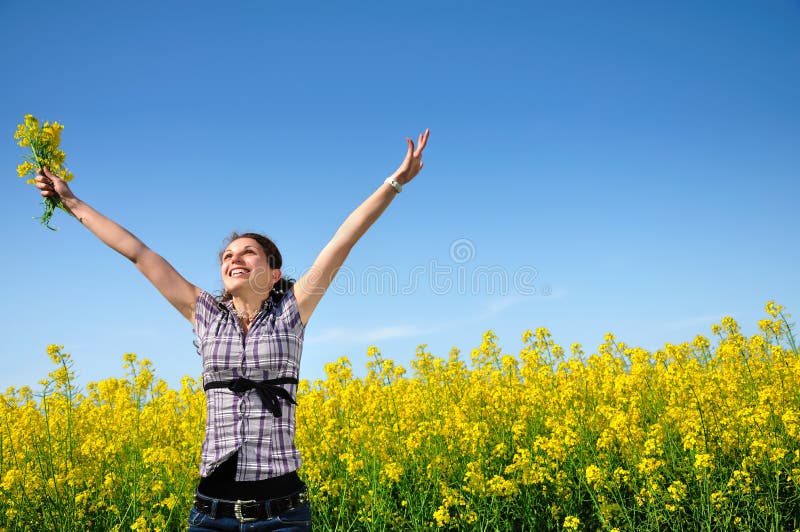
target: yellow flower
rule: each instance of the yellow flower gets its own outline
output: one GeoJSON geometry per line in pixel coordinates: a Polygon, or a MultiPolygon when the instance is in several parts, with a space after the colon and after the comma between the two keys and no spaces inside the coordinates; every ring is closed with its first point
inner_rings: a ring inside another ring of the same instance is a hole
{"type": "Polygon", "coordinates": [[[37,118],[31,114],[24,115],[24,124],[27,129],[32,130],[38,129],[39,126],[39,122],[37,118]]]}
{"type": "Polygon", "coordinates": [[[436,522],[436,526],[441,528],[450,523],[451,519],[449,509],[443,506],[441,506],[434,512],[433,517],[436,522]]]}
{"type": "Polygon", "coordinates": [[[727,316],[722,318],[721,322],[724,329],[730,334],[735,334],[739,332],[739,325],[731,316],[727,316]]]}
{"type": "Polygon", "coordinates": [[[704,453],[698,453],[695,457],[694,465],[695,469],[702,470],[713,469],[713,458],[710,454],[704,453]]]}
{"type": "Polygon", "coordinates": [[[513,481],[506,479],[498,475],[496,475],[490,479],[487,484],[487,493],[491,495],[505,497],[512,497],[518,493],[518,487],[513,481]]]}
{"type": "Polygon", "coordinates": [[[772,316],[773,318],[777,318],[783,310],[783,308],[781,305],[777,305],[774,300],[768,302],[765,307],[766,312],[772,316]]]}
{"type": "Polygon", "coordinates": [[[602,480],[602,472],[600,468],[593,464],[586,467],[585,474],[587,482],[591,487],[598,483],[602,480]]]}
{"type": "MultiPolygon", "coordinates": [[[[14,136],[20,146],[26,148],[30,148],[29,154],[25,156],[25,161],[16,168],[19,177],[32,176],[37,168],[45,167],[51,172],[67,181],[71,181],[74,176],[64,165],[66,155],[60,148],[61,136],[64,126],[57,122],[46,122],[40,127],[38,119],[30,114],[24,116],[23,123],[17,125],[14,136]]],[[[52,229],[49,224],[51,218],[56,208],[69,212],[58,195],[44,197],[44,211],[40,219],[43,224],[52,229]]],[[[35,183],[34,179],[30,178],[25,181],[30,184],[35,183]]]]}
{"type": "Polygon", "coordinates": [[[47,353],[53,362],[57,364],[61,362],[60,355],[60,351],[65,346],[61,345],[52,344],[47,346],[47,353]]]}
{"type": "Polygon", "coordinates": [[[384,466],[383,473],[384,477],[388,480],[396,483],[400,481],[400,478],[403,472],[403,469],[401,465],[395,462],[389,462],[384,466]]]}
{"type": "Polygon", "coordinates": [[[667,490],[671,500],[677,503],[681,502],[685,499],[687,491],[687,487],[682,481],[676,480],[671,483],[667,490]]]}
{"type": "Polygon", "coordinates": [[[26,161],[17,166],[17,172],[19,177],[24,177],[32,173],[35,173],[35,167],[30,161],[26,161]]]}
{"type": "Polygon", "coordinates": [[[139,516],[135,521],[130,527],[131,530],[139,532],[144,532],[149,531],[149,527],[147,525],[147,519],[143,516],[139,516]]]}

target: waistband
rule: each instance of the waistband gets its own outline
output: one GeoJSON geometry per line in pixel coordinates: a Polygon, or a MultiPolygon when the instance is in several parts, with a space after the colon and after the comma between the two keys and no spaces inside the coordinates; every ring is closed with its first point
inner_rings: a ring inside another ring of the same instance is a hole
{"type": "Polygon", "coordinates": [[[300,478],[296,470],[279,476],[250,481],[235,481],[239,455],[238,451],[221,463],[207,477],[201,477],[196,490],[206,496],[213,498],[236,500],[264,500],[283,497],[303,490],[307,487],[300,478]]]}
{"type": "Polygon", "coordinates": [[[261,501],[251,500],[231,500],[208,497],[197,491],[194,496],[194,505],[196,509],[213,517],[231,517],[236,519],[240,522],[249,522],[274,518],[288,511],[308,502],[308,494],[306,489],[285,497],[261,501]]]}

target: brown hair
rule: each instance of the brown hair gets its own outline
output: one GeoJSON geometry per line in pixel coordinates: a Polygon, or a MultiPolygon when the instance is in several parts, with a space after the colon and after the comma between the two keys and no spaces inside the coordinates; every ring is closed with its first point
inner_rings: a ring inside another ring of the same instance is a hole
{"type": "MultiPolygon", "coordinates": [[[[274,242],[266,236],[258,233],[243,233],[233,232],[224,240],[225,244],[219,255],[220,263],[226,247],[234,241],[241,238],[250,238],[256,241],[262,248],[266,255],[269,266],[273,269],[280,269],[282,266],[282,257],[280,252],[274,242]]],[[[294,284],[295,280],[282,277],[275,283],[268,296],[277,304],[294,284]]],[[[229,300],[233,297],[223,289],[220,299],[224,302],[229,300]]]]}

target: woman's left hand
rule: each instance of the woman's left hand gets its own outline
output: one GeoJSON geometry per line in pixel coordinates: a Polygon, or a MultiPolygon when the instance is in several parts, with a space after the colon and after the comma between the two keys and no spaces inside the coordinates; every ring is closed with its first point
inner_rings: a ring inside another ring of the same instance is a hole
{"type": "Polygon", "coordinates": [[[398,169],[390,176],[402,185],[404,185],[411,181],[421,170],[423,165],[421,158],[429,136],[429,128],[424,133],[419,135],[416,149],[413,141],[407,137],[408,149],[405,159],[398,169]]]}

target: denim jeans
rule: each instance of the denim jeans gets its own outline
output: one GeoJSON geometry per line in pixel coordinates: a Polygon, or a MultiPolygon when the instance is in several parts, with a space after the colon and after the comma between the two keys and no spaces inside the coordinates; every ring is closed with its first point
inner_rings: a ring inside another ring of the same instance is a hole
{"type": "Polygon", "coordinates": [[[247,522],[240,522],[234,517],[215,517],[200,511],[193,507],[190,512],[188,532],[243,532],[247,531],[282,532],[311,532],[311,519],[310,504],[306,502],[275,517],[266,520],[247,522]]]}

